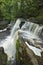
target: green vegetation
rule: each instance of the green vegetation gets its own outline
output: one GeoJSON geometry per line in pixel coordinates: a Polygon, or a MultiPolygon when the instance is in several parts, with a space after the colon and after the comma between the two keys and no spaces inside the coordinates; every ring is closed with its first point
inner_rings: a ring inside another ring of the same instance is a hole
{"type": "Polygon", "coordinates": [[[27,53],[26,48],[21,46],[19,39],[18,39],[16,43],[16,59],[19,65],[33,65],[29,56],[27,53]],[[20,49],[20,47],[22,49],[22,53],[20,49]]]}
{"type": "Polygon", "coordinates": [[[25,18],[35,17],[39,19],[43,19],[43,0],[0,0],[0,20],[6,20],[10,21],[20,17],[25,18]]]}
{"type": "Polygon", "coordinates": [[[20,45],[19,42],[19,38],[16,43],[16,58],[18,62],[19,60],[19,49],[20,45]]]}
{"type": "Polygon", "coordinates": [[[23,40],[18,39],[16,43],[16,59],[19,64],[19,65],[43,65],[43,52],[41,53],[42,55],[41,57],[37,56],[28,48],[27,47],[23,41],[23,40]],[[37,63],[38,61],[38,64],[37,63]],[[35,63],[36,63],[37,64],[35,64],[35,63]]]}

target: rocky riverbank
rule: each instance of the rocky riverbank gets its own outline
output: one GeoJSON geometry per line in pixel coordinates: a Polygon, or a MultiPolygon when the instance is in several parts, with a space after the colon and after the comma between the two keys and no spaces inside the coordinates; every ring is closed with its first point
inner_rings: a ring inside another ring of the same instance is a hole
{"type": "Polygon", "coordinates": [[[10,22],[8,21],[0,21],[0,28],[1,30],[7,27],[10,22]]]}
{"type": "MultiPolygon", "coordinates": [[[[41,52],[41,56],[39,56],[35,55],[33,51],[27,46],[24,40],[20,38],[20,39],[17,40],[16,47],[16,59],[19,64],[20,65],[43,65],[43,52],[41,52]]],[[[28,42],[28,44],[29,44],[29,43],[28,42]]]]}

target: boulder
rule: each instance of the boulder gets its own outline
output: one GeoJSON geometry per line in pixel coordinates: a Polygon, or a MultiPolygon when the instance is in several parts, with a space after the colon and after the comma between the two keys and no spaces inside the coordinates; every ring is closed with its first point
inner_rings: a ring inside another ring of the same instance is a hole
{"type": "Polygon", "coordinates": [[[4,48],[2,47],[0,47],[0,65],[7,65],[7,55],[8,54],[4,53],[4,48]]]}
{"type": "MultiPolygon", "coordinates": [[[[43,51],[41,52],[41,56],[35,55],[33,51],[31,50],[33,49],[31,49],[27,46],[25,42],[27,42],[21,38],[20,37],[18,45],[19,44],[20,45],[18,49],[15,50],[19,52],[18,53],[17,56],[19,60],[18,59],[19,65],[43,65],[43,51]],[[22,52],[19,50],[21,46],[22,50],[22,52]]],[[[28,41],[28,44],[33,45],[32,42],[34,41],[32,39],[28,41]]],[[[38,46],[34,44],[35,48],[36,47],[38,46]]],[[[38,44],[40,43],[38,42],[37,42],[38,44]]]]}
{"type": "Polygon", "coordinates": [[[8,21],[0,21],[0,29],[3,29],[7,27],[10,22],[8,21]]]}

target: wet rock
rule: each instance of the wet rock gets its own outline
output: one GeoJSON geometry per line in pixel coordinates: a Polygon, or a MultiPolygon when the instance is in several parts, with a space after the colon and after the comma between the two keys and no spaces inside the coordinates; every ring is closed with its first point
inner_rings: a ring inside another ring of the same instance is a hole
{"type": "Polygon", "coordinates": [[[32,17],[28,19],[30,20],[30,21],[34,23],[36,23],[42,25],[43,25],[43,19],[40,19],[32,17]]]}
{"type": "Polygon", "coordinates": [[[0,21],[0,29],[3,29],[7,27],[10,22],[8,21],[0,21]]]}
{"type": "MultiPolygon", "coordinates": [[[[39,56],[35,55],[33,51],[25,44],[25,40],[21,39],[19,39],[19,42],[18,42],[20,46],[19,47],[17,50],[18,50],[18,54],[17,54],[19,65],[43,65],[43,51],[41,52],[41,56],[39,56]],[[19,51],[20,47],[22,48],[22,53],[19,51]]],[[[28,44],[30,43],[29,41],[28,44]]],[[[32,40],[31,39],[31,41],[32,41],[32,40]]],[[[36,47],[37,47],[37,46],[36,45],[36,47]]]]}
{"type": "Polygon", "coordinates": [[[21,22],[19,26],[20,26],[21,29],[22,25],[26,22],[22,21],[24,22],[21,22]]]}
{"type": "Polygon", "coordinates": [[[7,55],[8,54],[4,53],[4,48],[2,47],[0,47],[0,65],[7,65],[7,55]]]}
{"type": "Polygon", "coordinates": [[[42,58],[43,56],[43,52],[41,52],[42,58]]]}

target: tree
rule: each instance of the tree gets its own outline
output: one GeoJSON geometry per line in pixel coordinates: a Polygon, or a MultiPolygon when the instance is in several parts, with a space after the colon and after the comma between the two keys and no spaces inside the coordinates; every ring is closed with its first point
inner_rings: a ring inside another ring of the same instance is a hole
{"type": "Polygon", "coordinates": [[[10,21],[15,19],[16,18],[20,18],[20,17],[24,18],[35,17],[39,15],[41,8],[43,8],[43,0],[0,0],[0,13],[1,11],[0,15],[0,19],[5,20],[6,20],[10,21]]]}

